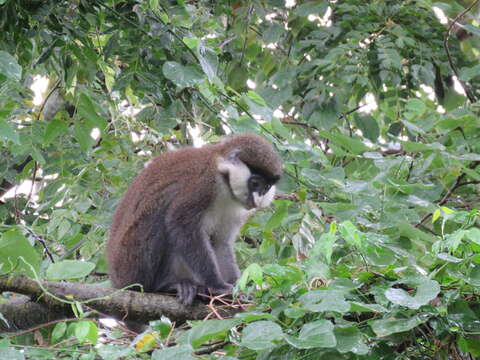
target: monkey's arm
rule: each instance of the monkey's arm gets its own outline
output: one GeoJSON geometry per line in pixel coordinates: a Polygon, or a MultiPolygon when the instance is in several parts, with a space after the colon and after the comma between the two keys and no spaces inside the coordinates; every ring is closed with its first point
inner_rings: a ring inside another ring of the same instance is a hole
{"type": "Polygon", "coordinates": [[[196,294],[210,289],[215,294],[221,294],[231,291],[232,285],[225,282],[221,274],[219,265],[216,254],[211,244],[208,236],[203,230],[195,229],[191,229],[187,226],[182,228],[177,228],[170,232],[169,234],[174,242],[173,246],[177,261],[174,268],[176,283],[171,285],[177,290],[177,295],[180,301],[185,304],[191,304],[196,294]]]}
{"type": "Polygon", "coordinates": [[[220,242],[215,244],[214,249],[218,262],[221,275],[226,282],[232,285],[234,285],[237,280],[240,276],[240,271],[236,263],[234,251],[233,247],[233,243],[229,242],[220,242]]]}

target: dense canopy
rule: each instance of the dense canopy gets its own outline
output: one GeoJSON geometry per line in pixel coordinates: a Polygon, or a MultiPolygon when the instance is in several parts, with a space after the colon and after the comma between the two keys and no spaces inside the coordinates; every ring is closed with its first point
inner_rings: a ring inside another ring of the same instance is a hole
{"type": "Polygon", "coordinates": [[[214,303],[207,319],[187,322],[163,315],[138,337],[116,324],[106,323],[91,309],[112,295],[96,295],[98,303],[70,296],[59,296],[54,300],[68,305],[71,319],[57,319],[16,334],[1,333],[0,358],[144,359],[472,359],[480,357],[480,296],[480,195],[480,53],[479,0],[300,1],[288,0],[222,1],[97,0],[0,0],[0,259],[1,325],[4,330],[15,325],[12,320],[22,309],[9,306],[23,293],[40,302],[55,291],[39,282],[68,280],[78,285],[106,283],[105,244],[113,211],[131,180],[151,157],[175,147],[218,141],[224,134],[254,132],[272,142],[284,161],[284,173],[274,205],[249,219],[236,244],[237,258],[243,272],[236,289],[251,296],[251,304],[232,317],[219,314],[214,303]],[[21,278],[12,275],[28,276],[36,294],[11,287],[21,278]]]}

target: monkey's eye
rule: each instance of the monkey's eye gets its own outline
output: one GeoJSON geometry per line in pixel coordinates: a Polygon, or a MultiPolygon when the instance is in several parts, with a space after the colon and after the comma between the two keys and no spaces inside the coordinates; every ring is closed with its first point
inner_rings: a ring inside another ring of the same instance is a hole
{"type": "Polygon", "coordinates": [[[265,186],[265,184],[262,178],[256,175],[252,176],[251,176],[248,182],[248,187],[251,192],[256,192],[261,193],[265,186]]]}

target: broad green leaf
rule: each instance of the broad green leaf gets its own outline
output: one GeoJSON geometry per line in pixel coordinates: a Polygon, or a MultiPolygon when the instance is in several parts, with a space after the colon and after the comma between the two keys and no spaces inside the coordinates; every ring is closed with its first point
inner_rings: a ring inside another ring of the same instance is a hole
{"type": "Polygon", "coordinates": [[[165,339],[170,333],[173,325],[169,318],[162,316],[160,320],[151,321],[149,324],[154,330],[158,331],[159,335],[161,339],[165,339]]]}
{"type": "Polygon", "coordinates": [[[480,64],[478,64],[474,66],[469,68],[462,68],[461,71],[460,80],[467,82],[478,76],[480,73],[480,64]]]}
{"type": "Polygon", "coordinates": [[[351,307],[349,311],[356,312],[373,312],[377,313],[387,312],[387,308],[379,304],[371,304],[356,302],[350,302],[351,307]]]}
{"type": "Polygon", "coordinates": [[[469,24],[463,24],[462,27],[466,29],[469,32],[477,36],[480,36],[480,27],[469,24]]]}
{"type": "Polygon", "coordinates": [[[267,106],[267,105],[264,99],[258,94],[254,91],[253,90],[249,90],[246,95],[252,100],[262,106],[267,106]]]}
{"type": "Polygon", "coordinates": [[[242,333],[242,337],[240,345],[248,348],[254,350],[265,350],[274,347],[277,342],[281,341],[284,337],[281,327],[277,324],[271,321],[256,321],[258,322],[251,323],[246,326],[242,333]]]}
{"type": "Polygon", "coordinates": [[[76,260],[65,260],[52,264],[51,263],[46,272],[47,278],[54,281],[72,279],[81,278],[87,276],[95,267],[94,263],[76,260]]]}
{"type": "Polygon", "coordinates": [[[240,320],[245,323],[248,323],[261,320],[267,320],[276,321],[277,319],[273,315],[269,313],[259,312],[249,312],[245,313],[239,313],[235,315],[235,318],[240,320]]]}
{"type": "Polygon", "coordinates": [[[163,68],[163,73],[167,79],[171,80],[175,84],[182,89],[188,87],[193,87],[197,83],[201,82],[204,78],[202,74],[198,70],[192,66],[184,66],[176,62],[170,61],[164,63],[163,68]]]}
{"type": "Polygon", "coordinates": [[[478,287],[479,285],[480,287],[480,265],[475,265],[472,270],[471,270],[469,275],[466,279],[466,281],[470,284],[478,287]]]}
{"type": "Polygon", "coordinates": [[[335,142],[338,145],[342,147],[356,155],[358,155],[364,152],[371,150],[370,148],[361,141],[356,138],[351,137],[341,134],[335,133],[331,133],[324,130],[319,130],[320,135],[335,142]]]}
{"type": "Polygon", "coordinates": [[[0,139],[10,140],[11,141],[16,144],[20,144],[20,140],[18,135],[15,130],[12,129],[11,126],[7,123],[5,119],[0,118],[0,139]]]}
{"type": "Polygon", "coordinates": [[[316,14],[320,16],[324,16],[323,15],[327,9],[328,5],[328,3],[323,2],[319,3],[315,1],[299,5],[295,10],[295,14],[299,16],[307,16],[311,14],[316,14]]]}
{"type": "Polygon", "coordinates": [[[23,351],[15,349],[16,348],[10,347],[2,347],[4,346],[0,347],[0,359],[11,360],[25,360],[25,356],[23,351]]]}
{"type": "Polygon", "coordinates": [[[92,130],[88,128],[80,121],[76,121],[74,127],[74,135],[79,144],[81,149],[84,151],[88,151],[90,147],[94,144],[94,140],[91,136],[89,130],[92,130]]]}
{"type": "Polygon", "coordinates": [[[277,209],[276,210],[272,215],[267,222],[264,227],[264,231],[271,231],[276,228],[279,227],[283,219],[288,215],[288,211],[287,209],[288,205],[287,202],[281,202],[277,209]]]}
{"type": "Polygon", "coordinates": [[[65,322],[61,322],[57,324],[56,324],[52,331],[51,338],[51,342],[54,344],[59,342],[64,336],[66,332],[67,328],[67,323],[65,322]]]}
{"type": "Polygon", "coordinates": [[[75,324],[75,335],[80,342],[84,343],[88,342],[94,345],[98,342],[98,329],[96,323],[92,321],[82,321],[75,324]]]}
{"type": "Polygon", "coordinates": [[[322,256],[325,260],[327,264],[330,264],[333,251],[334,245],[337,240],[337,236],[331,233],[324,233],[314,244],[312,251],[313,256],[322,256]]]}
{"type": "Polygon", "coordinates": [[[96,128],[103,132],[107,126],[107,121],[104,119],[97,113],[96,106],[92,101],[86,94],[82,93],[79,98],[78,108],[78,112],[80,116],[84,118],[89,127],[89,130],[96,128]]]}
{"type": "Polygon", "coordinates": [[[385,291],[385,295],[387,299],[396,304],[407,307],[411,309],[418,309],[422,306],[428,304],[432,300],[436,298],[440,291],[440,287],[437,281],[433,280],[426,280],[418,286],[416,293],[413,297],[409,293],[402,289],[396,288],[391,288],[385,291]]]}
{"type": "Polygon", "coordinates": [[[374,143],[376,143],[380,134],[380,129],[378,125],[377,120],[373,117],[369,115],[364,116],[355,116],[355,122],[357,126],[362,132],[364,137],[365,137],[374,143]]]}
{"type": "Polygon", "coordinates": [[[53,120],[49,122],[46,129],[45,130],[45,134],[43,137],[43,142],[45,145],[49,145],[56,137],[65,133],[68,127],[68,123],[64,120],[54,119],[53,120]]]}
{"type": "Polygon", "coordinates": [[[238,286],[242,291],[246,291],[246,286],[249,280],[253,280],[256,284],[261,285],[263,281],[263,271],[261,267],[257,264],[256,263],[252,263],[243,271],[241,276],[239,280],[238,281],[238,286]]]}
{"type": "Polygon", "coordinates": [[[426,111],[426,107],[425,103],[421,100],[417,98],[413,98],[409,99],[406,105],[406,110],[412,113],[416,116],[420,116],[426,111]]]}
{"type": "Polygon", "coordinates": [[[369,349],[365,342],[364,335],[359,331],[357,327],[351,326],[344,327],[342,326],[335,326],[334,331],[335,337],[337,342],[336,349],[341,353],[351,352],[358,355],[365,355],[368,353],[369,349]]]}
{"type": "Polygon", "coordinates": [[[422,318],[418,316],[414,316],[406,319],[386,318],[387,319],[374,320],[370,322],[370,325],[377,336],[382,337],[397,333],[404,332],[410,330],[427,321],[426,317],[422,318]]]}
{"type": "Polygon", "coordinates": [[[339,232],[346,241],[350,244],[359,247],[357,248],[362,248],[363,244],[365,240],[365,234],[364,234],[356,228],[354,224],[350,221],[345,221],[339,224],[339,232]]]}
{"type": "Polygon", "coordinates": [[[184,36],[183,41],[190,49],[197,49],[200,43],[200,39],[199,39],[195,37],[185,37],[184,36]]]}
{"type": "Polygon", "coordinates": [[[12,272],[15,273],[26,274],[32,278],[34,275],[30,266],[38,273],[40,262],[40,257],[35,249],[28,241],[23,234],[16,230],[11,230],[4,233],[3,234],[0,239],[0,257],[1,273],[8,273],[12,272]]]}
{"type": "Polygon", "coordinates": [[[189,333],[188,339],[194,349],[207,342],[212,339],[219,338],[224,338],[228,332],[238,324],[240,323],[240,319],[225,319],[223,320],[209,320],[201,322],[193,326],[189,333]]]}
{"type": "Polygon", "coordinates": [[[480,229],[475,227],[469,229],[464,232],[465,236],[471,241],[479,245],[480,245],[480,229]]]}
{"type": "Polygon", "coordinates": [[[8,78],[13,80],[20,81],[22,76],[22,69],[15,58],[15,57],[4,51],[0,51],[0,74],[4,75],[8,78]]]}
{"type": "Polygon", "coordinates": [[[154,360],[193,360],[197,359],[193,356],[194,350],[190,345],[179,345],[181,346],[168,347],[164,349],[160,350],[155,350],[152,354],[151,359],[154,360]]]}
{"type": "Polygon", "coordinates": [[[300,332],[298,337],[290,336],[286,336],[286,341],[291,345],[299,349],[324,348],[336,347],[337,343],[335,336],[333,332],[334,326],[329,320],[318,320],[304,324],[300,332]]]}
{"type": "Polygon", "coordinates": [[[213,50],[206,48],[202,50],[204,51],[200,51],[199,60],[200,65],[203,71],[207,76],[210,82],[212,82],[217,73],[218,65],[218,58],[216,54],[213,50]]]}
{"type": "Polygon", "coordinates": [[[345,299],[344,291],[338,290],[313,290],[315,291],[310,291],[300,296],[299,301],[303,304],[303,308],[304,308],[313,312],[323,312],[332,311],[340,313],[345,313],[349,311],[350,305],[345,299]]]}

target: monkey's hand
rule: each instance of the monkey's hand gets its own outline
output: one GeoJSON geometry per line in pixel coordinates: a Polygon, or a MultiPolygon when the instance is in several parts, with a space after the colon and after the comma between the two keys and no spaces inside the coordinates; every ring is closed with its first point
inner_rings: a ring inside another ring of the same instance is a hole
{"type": "Polygon", "coordinates": [[[207,293],[211,293],[213,295],[220,295],[230,293],[232,292],[233,286],[230,284],[226,283],[221,287],[209,287],[207,293]]]}

